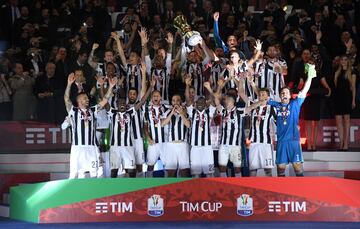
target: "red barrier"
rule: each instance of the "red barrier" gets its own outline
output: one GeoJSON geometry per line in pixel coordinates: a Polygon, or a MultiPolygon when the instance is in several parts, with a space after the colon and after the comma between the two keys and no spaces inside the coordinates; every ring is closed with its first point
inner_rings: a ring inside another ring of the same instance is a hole
{"type": "MultiPolygon", "coordinates": [[[[337,221],[360,222],[360,182],[342,179],[317,177],[306,178],[220,178],[194,179],[136,191],[107,196],[46,209],[40,211],[39,221],[43,223],[72,222],[105,222],[128,221],[136,222],[157,221],[259,221],[337,221]]],[[[140,180],[134,180],[135,183],[140,180]]]]}

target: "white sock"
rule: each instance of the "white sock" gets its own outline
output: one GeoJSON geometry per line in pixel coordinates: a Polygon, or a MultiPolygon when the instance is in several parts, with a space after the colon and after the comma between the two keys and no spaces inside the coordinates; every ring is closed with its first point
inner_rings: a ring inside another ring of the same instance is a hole
{"type": "Polygon", "coordinates": [[[250,176],[253,177],[257,176],[257,170],[256,169],[254,170],[250,170],[250,176]]]}
{"type": "Polygon", "coordinates": [[[226,172],[220,172],[220,177],[227,177],[226,172]]]}
{"type": "Polygon", "coordinates": [[[136,177],[140,178],[144,178],[144,173],[142,172],[137,172],[136,175],[136,177]]]}
{"type": "Polygon", "coordinates": [[[235,173],[235,177],[241,177],[241,173],[235,173]]]}
{"type": "Polygon", "coordinates": [[[201,176],[198,174],[192,176],[195,178],[199,178],[201,176]]]}

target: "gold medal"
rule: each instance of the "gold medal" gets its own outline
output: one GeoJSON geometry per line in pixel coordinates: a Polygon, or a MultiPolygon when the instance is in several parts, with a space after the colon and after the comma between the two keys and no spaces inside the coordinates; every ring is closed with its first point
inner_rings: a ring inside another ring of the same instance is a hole
{"type": "Polygon", "coordinates": [[[156,123],[155,126],[155,128],[158,128],[158,123],[156,123]]]}

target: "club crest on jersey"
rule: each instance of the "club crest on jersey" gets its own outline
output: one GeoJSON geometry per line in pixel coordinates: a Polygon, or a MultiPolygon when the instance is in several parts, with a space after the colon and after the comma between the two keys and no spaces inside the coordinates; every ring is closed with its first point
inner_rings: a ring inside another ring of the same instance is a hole
{"type": "Polygon", "coordinates": [[[246,194],[242,194],[238,199],[237,197],[237,214],[241,216],[249,216],[253,214],[253,199],[249,196],[251,195],[246,194]]]}
{"type": "Polygon", "coordinates": [[[162,216],[164,213],[164,202],[163,197],[162,199],[160,195],[153,194],[149,199],[148,197],[148,205],[147,203],[148,210],[147,212],[149,216],[156,217],[162,216]]]}

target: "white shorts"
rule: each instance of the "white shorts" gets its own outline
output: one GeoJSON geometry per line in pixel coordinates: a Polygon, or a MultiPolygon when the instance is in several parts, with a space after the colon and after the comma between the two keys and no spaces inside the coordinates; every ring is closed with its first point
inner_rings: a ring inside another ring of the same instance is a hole
{"type": "Polygon", "coordinates": [[[233,163],[234,167],[238,168],[241,167],[242,157],[241,152],[241,148],[240,146],[224,145],[220,145],[218,157],[218,162],[220,166],[227,166],[229,160],[233,163]]]}
{"type": "Polygon", "coordinates": [[[147,165],[149,166],[153,166],[157,162],[159,158],[162,160],[163,152],[165,143],[156,143],[152,145],[150,145],[148,146],[147,155],[147,165]]]}
{"type": "Polygon", "coordinates": [[[274,168],[275,159],[275,155],[271,144],[263,143],[252,143],[250,144],[249,155],[249,166],[250,170],[260,169],[269,168],[274,168]]]}
{"type": "Polygon", "coordinates": [[[189,159],[189,148],[188,143],[184,142],[175,143],[169,142],[167,143],[166,144],[165,151],[163,156],[165,168],[167,170],[175,170],[178,168],[181,170],[190,168],[189,159]]]}
{"type": "Polygon", "coordinates": [[[85,176],[84,177],[85,172],[89,172],[91,178],[92,177],[101,177],[102,175],[102,168],[100,165],[99,159],[100,157],[99,150],[97,146],[81,146],[73,145],[71,146],[70,157],[70,172],[69,179],[80,178],[84,178],[85,176]]]}
{"type": "Polygon", "coordinates": [[[202,173],[206,174],[210,174],[214,173],[214,156],[212,146],[193,146],[191,147],[190,158],[190,163],[191,171],[192,175],[198,175],[202,173]]]}
{"type": "Polygon", "coordinates": [[[144,149],[143,140],[144,139],[140,138],[133,141],[134,142],[135,158],[135,164],[137,165],[141,165],[145,163],[145,156],[144,149]]]}
{"type": "Polygon", "coordinates": [[[117,169],[121,168],[126,169],[135,169],[135,156],[134,147],[128,146],[111,146],[110,149],[110,159],[111,169],[117,169]]]}

